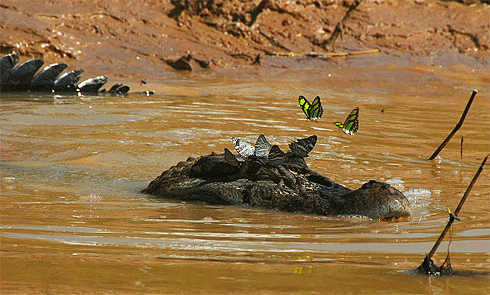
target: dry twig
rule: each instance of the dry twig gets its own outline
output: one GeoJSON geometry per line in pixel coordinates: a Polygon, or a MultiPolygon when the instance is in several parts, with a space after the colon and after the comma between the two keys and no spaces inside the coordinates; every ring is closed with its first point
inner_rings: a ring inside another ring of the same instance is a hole
{"type": "MultiPolygon", "coordinates": [[[[449,230],[454,220],[459,220],[457,216],[462,208],[463,205],[473,186],[481,173],[486,162],[489,156],[488,154],[484,159],[472,180],[465,193],[459,203],[454,213],[449,212],[450,219],[443,231],[430,251],[426,256],[424,260],[421,265],[417,268],[420,272],[428,274],[435,274],[440,275],[441,273],[442,267],[437,267],[432,260],[432,257],[436,251],[442,241],[449,230]]],[[[451,269],[450,264],[447,268],[451,269]]]]}
{"type": "Polygon", "coordinates": [[[460,120],[457,124],[453,130],[441,144],[437,149],[428,159],[429,160],[433,160],[446,145],[450,140],[453,136],[459,129],[462,125],[468,112],[473,100],[478,92],[476,91],[478,90],[473,90],[473,92],[468,102],[460,120]]]}

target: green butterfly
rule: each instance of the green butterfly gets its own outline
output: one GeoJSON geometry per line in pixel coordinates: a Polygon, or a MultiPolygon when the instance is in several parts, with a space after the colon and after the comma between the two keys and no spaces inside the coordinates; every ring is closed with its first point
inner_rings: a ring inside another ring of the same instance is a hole
{"type": "Polygon", "coordinates": [[[358,116],[359,112],[359,108],[357,106],[356,108],[352,110],[350,114],[347,117],[344,123],[338,122],[333,123],[342,130],[345,134],[350,135],[354,135],[355,133],[358,129],[359,125],[358,116]]]}
{"type": "Polygon", "coordinates": [[[311,104],[308,101],[304,96],[300,95],[298,101],[299,99],[299,104],[301,107],[308,120],[313,120],[317,122],[319,122],[316,120],[320,119],[323,114],[323,108],[321,104],[320,97],[318,96],[315,98],[311,104]]]}

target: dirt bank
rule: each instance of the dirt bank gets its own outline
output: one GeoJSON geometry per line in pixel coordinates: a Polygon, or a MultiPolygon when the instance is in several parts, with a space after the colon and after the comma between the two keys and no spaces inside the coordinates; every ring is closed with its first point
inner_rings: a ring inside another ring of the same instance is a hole
{"type": "MultiPolygon", "coordinates": [[[[194,1],[110,0],[100,1],[72,0],[30,1],[3,0],[0,6],[0,49],[2,54],[14,51],[20,54],[22,61],[30,57],[42,57],[47,63],[64,61],[72,67],[84,68],[88,74],[107,73],[122,77],[144,77],[156,73],[162,76],[175,71],[164,62],[189,54],[200,60],[209,61],[210,71],[249,66],[260,53],[262,68],[282,68],[295,67],[295,63],[266,55],[267,52],[326,52],[325,43],[334,31],[336,25],[345,15],[352,1],[326,0],[272,1],[226,1],[222,0],[194,1]]],[[[487,68],[490,60],[490,5],[476,1],[470,5],[452,1],[400,0],[374,1],[364,0],[346,22],[341,37],[335,42],[334,52],[348,52],[378,49],[379,55],[403,62],[426,62],[434,58],[440,58],[439,62],[451,64],[464,63],[474,67],[487,68]]],[[[199,64],[191,64],[196,72],[201,70],[199,64]]]]}

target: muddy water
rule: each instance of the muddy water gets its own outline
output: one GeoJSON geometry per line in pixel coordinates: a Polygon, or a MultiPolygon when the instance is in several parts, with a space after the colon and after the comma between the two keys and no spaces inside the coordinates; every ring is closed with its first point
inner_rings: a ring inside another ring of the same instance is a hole
{"type": "MultiPolygon", "coordinates": [[[[425,277],[414,272],[439,235],[447,220],[447,209],[454,210],[483,158],[490,150],[490,100],[487,74],[469,69],[446,69],[434,66],[365,68],[356,73],[335,65],[322,72],[323,76],[287,74],[279,71],[274,75],[229,74],[224,77],[187,74],[148,85],[157,92],[155,96],[131,95],[125,97],[105,96],[1,95],[1,256],[1,293],[197,293],[281,293],[285,294],[360,293],[423,293],[432,294],[485,293],[490,291],[489,171],[485,169],[460,213],[462,221],[455,224],[450,246],[451,262],[458,275],[450,277],[425,277]],[[414,219],[395,223],[366,220],[297,215],[231,206],[215,206],[158,199],[138,192],[165,169],[188,157],[232,148],[230,139],[233,135],[252,142],[261,133],[285,150],[289,140],[317,133],[319,140],[308,161],[312,168],[349,187],[355,188],[371,179],[389,182],[408,195],[414,210],[414,219]],[[456,124],[474,87],[480,91],[463,126],[436,161],[425,161],[456,124]],[[325,112],[319,123],[305,121],[297,103],[299,93],[311,98],[322,96],[325,112]],[[360,131],[353,137],[345,136],[331,123],[342,120],[356,106],[360,107],[360,131]],[[463,158],[460,152],[463,137],[463,158]]],[[[436,264],[441,265],[449,247],[446,239],[435,256],[436,264]]]]}

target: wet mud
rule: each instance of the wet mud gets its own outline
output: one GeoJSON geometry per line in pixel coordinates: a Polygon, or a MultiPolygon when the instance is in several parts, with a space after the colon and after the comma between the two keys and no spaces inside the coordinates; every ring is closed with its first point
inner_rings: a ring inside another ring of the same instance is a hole
{"type": "MultiPolygon", "coordinates": [[[[43,58],[47,63],[62,62],[85,69],[87,75],[107,75],[124,78],[121,82],[126,83],[133,78],[143,79],[160,77],[163,81],[168,74],[176,71],[172,65],[184,56],[184,61],[179,64],[180,69],[200,71],[209,74],[224,69],[244,68],[253,64],[261,66],[262,70],[291,69],[300,70],[305,64],[286,58],[272,58],[266,53],[289,52],[327,52],[326,42],[346,13],[353,1],[322,0],[282,1],[149,1],[137,0],[121,2],[116,0],[108,1],[22,1],[4,0],[0,5],[0,53],[5,54],[14,51],[26,58],[43,58]],[[187,63],[186,59],[190,54],[194,61],[202,61],[205,67],[200,63],[187,63]]],[[[442,65],[466,64],[472,67],[488,68],[490,47],[490,6],[484,1],[363,1],[345,22],[342,31],[333,48],[334,52],[354,52],[377,49],[380,55],[395,63],[430,63],[435,58],[442,65]]]]}

